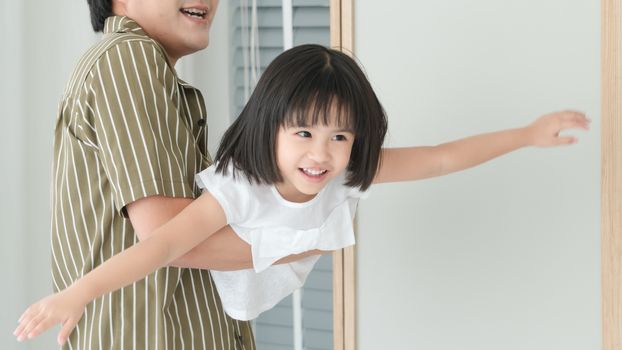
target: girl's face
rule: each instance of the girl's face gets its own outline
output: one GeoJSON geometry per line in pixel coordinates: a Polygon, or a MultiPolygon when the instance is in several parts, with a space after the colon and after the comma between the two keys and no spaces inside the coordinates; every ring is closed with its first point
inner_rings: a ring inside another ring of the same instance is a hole
{"type": "Polygon", "coordinates": [[[283,179],[281,183],[276,183],[276,188],[285,199],[294,202],[303,202],[311,199],[332,179],[347,169],[354,140],[354,133],[331,123],[329,126],[320,124],[306,127],[281,127],[278,132],[276,143],[276,154],[278,168],[283,179]]]}

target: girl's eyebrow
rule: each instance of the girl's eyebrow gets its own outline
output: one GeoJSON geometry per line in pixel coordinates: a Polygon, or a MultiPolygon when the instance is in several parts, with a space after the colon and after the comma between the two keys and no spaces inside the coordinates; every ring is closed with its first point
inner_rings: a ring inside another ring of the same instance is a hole
{"type": "Polygon", "coordinates": [[[354,134],[354,128],[348,125],[334,125],[334,127],[328,127],[330,132],[333,133],[340,133],[345,132],[354,134]]]}
{"type": "MultiPolygon", "coordinates": [[[[339,128],[332,130],[332,132],[343,132],[354,133],[354,129],[349,127],[343,127],[339,128]]],[[[312,125],[307,124],[303,125],[295,125],[287,126],[287,128],[291,128],[295,129],[300,128],[311,128],[314,126],[312,125]]]]}

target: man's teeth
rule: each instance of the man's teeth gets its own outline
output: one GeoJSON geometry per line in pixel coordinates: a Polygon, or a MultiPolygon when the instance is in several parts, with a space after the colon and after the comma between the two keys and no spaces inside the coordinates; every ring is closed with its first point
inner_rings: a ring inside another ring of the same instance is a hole
{"type": "Polygon", "coordinates": [[[314,176],[318,176],[323,174],[327,171],[325,170],[318,169],[302,168],[303,172],[304,172],[309,175],[314,176]]]}
{"type": "Polygon", "coordinates": [[[182,8],[181,11],[182,12],[187,15],[196,17],[201,18],[205,18],[207,11],[193,8],[182,8]]]}

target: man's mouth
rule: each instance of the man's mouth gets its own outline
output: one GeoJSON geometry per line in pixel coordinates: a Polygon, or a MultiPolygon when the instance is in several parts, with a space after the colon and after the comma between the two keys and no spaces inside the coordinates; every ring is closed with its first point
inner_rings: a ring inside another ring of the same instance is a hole
{"type": "Polygon", "coordinates": [[[200,19],[205,19],[207,15],[208,11],[203,9],[191,8],[183,8],[179,10],[185,15],[193,18],[200,19]]]}

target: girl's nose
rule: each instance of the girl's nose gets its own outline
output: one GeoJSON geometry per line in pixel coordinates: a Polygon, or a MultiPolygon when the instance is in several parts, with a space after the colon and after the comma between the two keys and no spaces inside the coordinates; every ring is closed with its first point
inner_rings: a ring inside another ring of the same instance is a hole
{"type": "Polygon", "coordinates": [[[326,161],[330,158],[330,154],[328,146],[323,142],[316,142],[318,143],[314,143],[313,147],[309,150],[308,155],[309,158],[314,161],[318,163],[321,163],[326,161]]]}

